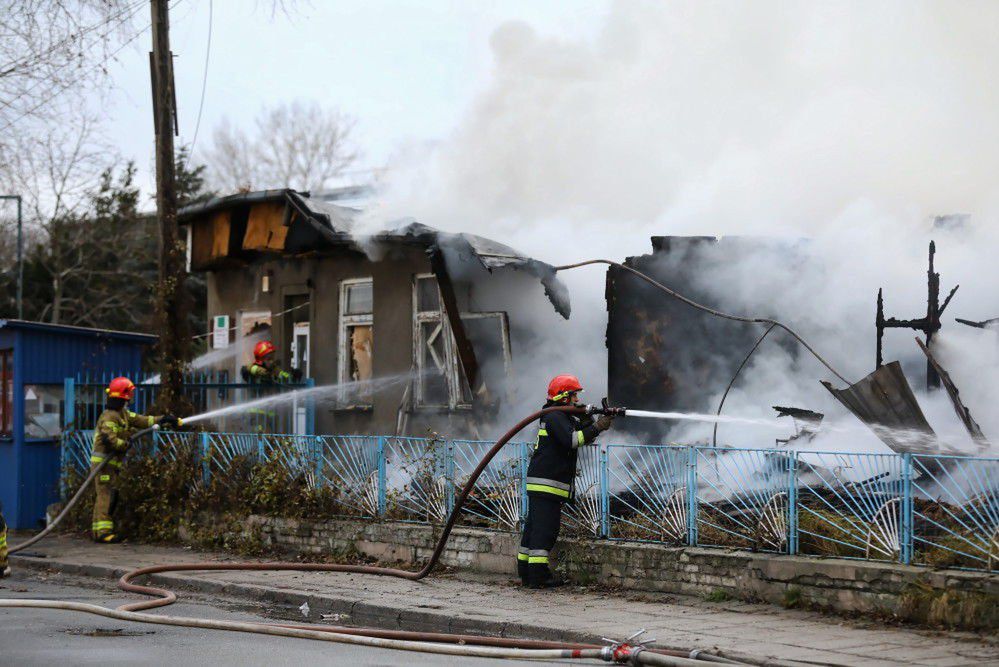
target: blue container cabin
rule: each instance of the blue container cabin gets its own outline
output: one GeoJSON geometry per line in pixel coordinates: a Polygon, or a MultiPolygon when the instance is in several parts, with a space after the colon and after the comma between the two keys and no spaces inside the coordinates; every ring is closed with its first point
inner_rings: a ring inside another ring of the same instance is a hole
{"type": "Polygon", "coordinates": [[[64,379],[83,373],[99,374],[110,371],[127,372],[130,368],[136,377],[141,369],[143,351],[157,340],[150,335],[0,318],[0,503],[6,520],[12,528],[37,528],[44,525],[47,505],[58,500],[60,472],[60,439],[65,420],[64,379]]]}

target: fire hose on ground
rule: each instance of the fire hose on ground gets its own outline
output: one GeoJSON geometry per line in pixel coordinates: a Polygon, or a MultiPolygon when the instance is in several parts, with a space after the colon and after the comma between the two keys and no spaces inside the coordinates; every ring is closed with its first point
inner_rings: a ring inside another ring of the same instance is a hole
{"type": "MultiPolygon", "coordinates": [[[[416,581],[425,578],[437,565],[462,508],[482,472],[503,446],[525,427],[545,414],[558,411],[574,414],[627,414],[623,408],[551,406],[534,413],[522,420],[499,439],[479,462],[458,496],[430,559],[419,571],[360,565],[293,563],[214,562],[165,564],[136,569],[121,576],[119,586],[122,590],[149,596],[153,599],[126,604],[114,609],[92,604],[67,601],[16,599],[0,600],[0,608],[42,608],[81,612],[126,621],[284,636],[373,647],[470,657],[548,660],[559,659],[595,659],[622,664],[687,667],[707,661],[726,664],[764,664],[758,660],[731,658],[701,651],[683,651],[648,647],[634,637],[602,646],[579,644],[572,645],[539,641],[434,633],[425,633],[293,624],[241,622],[148,614],[143,611],[172,604],[178,598],[174,592],[165,589],[133,583],[136,578],[157,573],[195,571],[283,571],[338,572],[390,576],[416,581]]],[[[59,524],[80,498],[83,492],[102,468],[103,464],[95,467],[59,515],[42,533],[10,550],[19,551],[41,539],[59,524]]],[[[145,434],[148,430],[134,434],[133,439],[145,434]]]]}
{"type": "MultiPolygon", "coordinates": [[[[604,646],[566,645],[532,641],[434,633],[407,633],[374,629],[336,628],[328,626],[236,622],[147,614],[142,611],[172,604],[178,597],[170,590],[132,583],[132,579],[158,573],[192,571],[290,571],[339,572],[390,576],[416,581],[425,578],[437,565],[462,508],[480,475],[499,450],[522,429],[545,414],[558,411],[576,414],[627,414],[624,408],[611,408],[606,405],[599,407],[553,407],[544,409],[525,418],[500,438],[480,461],[458,496],[430,559],[419,571],[370,566],[334,564],[274,563],[191,563],[158,565],[130,571],[119,579],[121,590],[150,596],[154,599],[122,605],[114,610],[92,604],[41,600],[0,600],[0,607],[46,608],[85,612],[121,620],[304,638],[385,648],[475,657],[534,659],[586,658],[638,665],[692,665],[708,661],[727,664],[779,665],[779,661],[765,660],[750,656],[649,648],[642,642],[631,642],[634,638],[604,646]]],[[[737,316],[714,309],[689,299],[636,269],[611,260],[596,259],[555,267],[555,272],[602,263],[627,271],[687,305],[721,318],[741,322],[771,325],[767,333],[776,327],[788,333],[842,382],[851,384],[795,331],[783,323],[770,318],[737,316]]],[[[31,539],[10,549],[13,554],[41,540],[60,523],[106,463],[94,468],[63,510],[46,529],[31,539]]],[[[132,437],[138,437],[152,429],[146,429],[132,437]]],[[[750,353],[760,345],[764,334],[750,353]]]]}

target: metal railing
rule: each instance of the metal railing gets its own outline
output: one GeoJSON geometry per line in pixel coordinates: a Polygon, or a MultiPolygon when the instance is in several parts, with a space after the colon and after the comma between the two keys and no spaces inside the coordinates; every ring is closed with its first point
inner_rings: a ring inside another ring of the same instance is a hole
{"type": "MultiPolygon", "coordinates": [[[[999,564],[999,458],[721,448],[673,445],[604,445],[580,450],[574,502],[565,506],[564,521],[567,533],[598,538],[708,547],[738,548],[785,554],[816,555],[990,571],[999,564]]],[[[492,442],[383,436],[232,433],[175,433],[159,431],[140,447],[144,453],[171,460],[181,456],[197,456],[205,483],[217,476],[239,483],[238,466],[268,464],[313,487],[336,490],[337,515],[441,524],[454,507],[455,496],[492,442]]],[[[517,530],[527,511],[525,479],[532,446],[511,442],[487,466],[462,512],[460,524],[500,530],[517,530]]],[[[72,429],[63,436],[63,464],[67,474],[77,475],[88,467],[92,434],[72,429]]]]}
{"type": "MultiPolygon", "coordinates": [[[[130,372],[112,372],[92,375],[80,375],[64,380],[65,411],[64,416],[64,430],[85,430],[93,428],[106,403],[105,389],[112,378],[122,375],[132,378],[138,388],[128,409],[146,415],[152,410],[160,391],[159,377],[130,372]]],[[[182,389],[183,397],[191,406],[189,414],[200,414],[229,406],[267,398],[314,386],[314,381],[308,378],[299,383],[264,384],[233,381],[228,372],[212,372],[184,374],[182,389]]],[[[302,434],[314,433],[314,404],[307,397],[274,405],[263,404],[256,408],[218,417],[212,420],[213,427],[225,431],[240,431],[266,433],[283,432],[302,434]]]]}

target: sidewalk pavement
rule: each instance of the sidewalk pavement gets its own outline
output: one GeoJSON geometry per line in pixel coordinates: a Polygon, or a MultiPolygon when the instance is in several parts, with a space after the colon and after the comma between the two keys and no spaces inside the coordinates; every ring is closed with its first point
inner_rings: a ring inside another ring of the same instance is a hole
{"type": "MultiPolygon", "coordinates": [[[[446,574],[415,582],[386,577],[340,573],[250,572],[195,572],[153,576],[151,580],[174,590],[249,600],[264,606],[265,612],[288,618],[307,602],[311,621],[431,631],[593,642],[604,636],[622,638],[643,627],[665,647],[684,649],[717,649],[770,657],[777,660],[829,665],[999,665],[999,637],[931,631],[742,602],[709,602],[696,598],[655,593],[641,595],[573,588],[538,591],[523,590],[510,579],[446,574]]],[[[105,578],[108,589],[116,589],[116,578],[130,569],[154,564],[235,560],[231,555],[197,552],[187,548],[127,544],[99,545],[71,537],[53,537],[39,544],[31,552],[46,554],[45,558],[12,556],[12,566],[105,578]]]]}

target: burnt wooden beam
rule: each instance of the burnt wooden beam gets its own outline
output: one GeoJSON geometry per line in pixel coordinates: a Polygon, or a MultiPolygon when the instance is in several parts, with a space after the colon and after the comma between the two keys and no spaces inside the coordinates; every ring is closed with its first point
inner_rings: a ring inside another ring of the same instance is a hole
{"type": "Polygon", "coordinates": [[[918,338],[914,340],[926,356],[928,361],[934,368],[948,394],[955,411],[978,448],[980,453],[990,448],[990,442],[983,433],[980,426],[972,417],[969,410],[960,399],[959,391],[947,372],[940,364],[928,347],[918,338]]]}
{"type": "Polygon", "coordinates": [[[974,328],[985,329],[995,325],[999,324],[999,318],[994,318],[978,322],[960,318],[955,318],[957,322],[974,328]]]}
{"type": "MultiPolygon", "coordinates": [[[[884,318],[883,289],[879,289],[877,302],[876,323],[877,338],[876,351],[876,370],[883,366],[883,342],[884,330],[890,328],[906,328],[923,332],[926,337],[925,345],[929,348],[937,331],[942,328],[941,317],[958,289],[959,285],[951,289],[941,306],[939,298],[940,274],[935,271],[935,241],[930,241],[928,253],[927,292],[927,309],[925,317],[912,319],[884,318]]],[[[928,361],[926,375],[928,389],[941,387],[941,379],[932,363],[928,361]]]]}
{"type": "Polygon", "coordinates": [[[458,356],[470,388],[473,402],[479,394],[479,368],[474,349],[466,333],[461,317],[454,288],[447,270],[443,254],[439,247],[434,246],[428,251],[432,272],[437,280],[444,310],[455,340],[458,356]]]}

